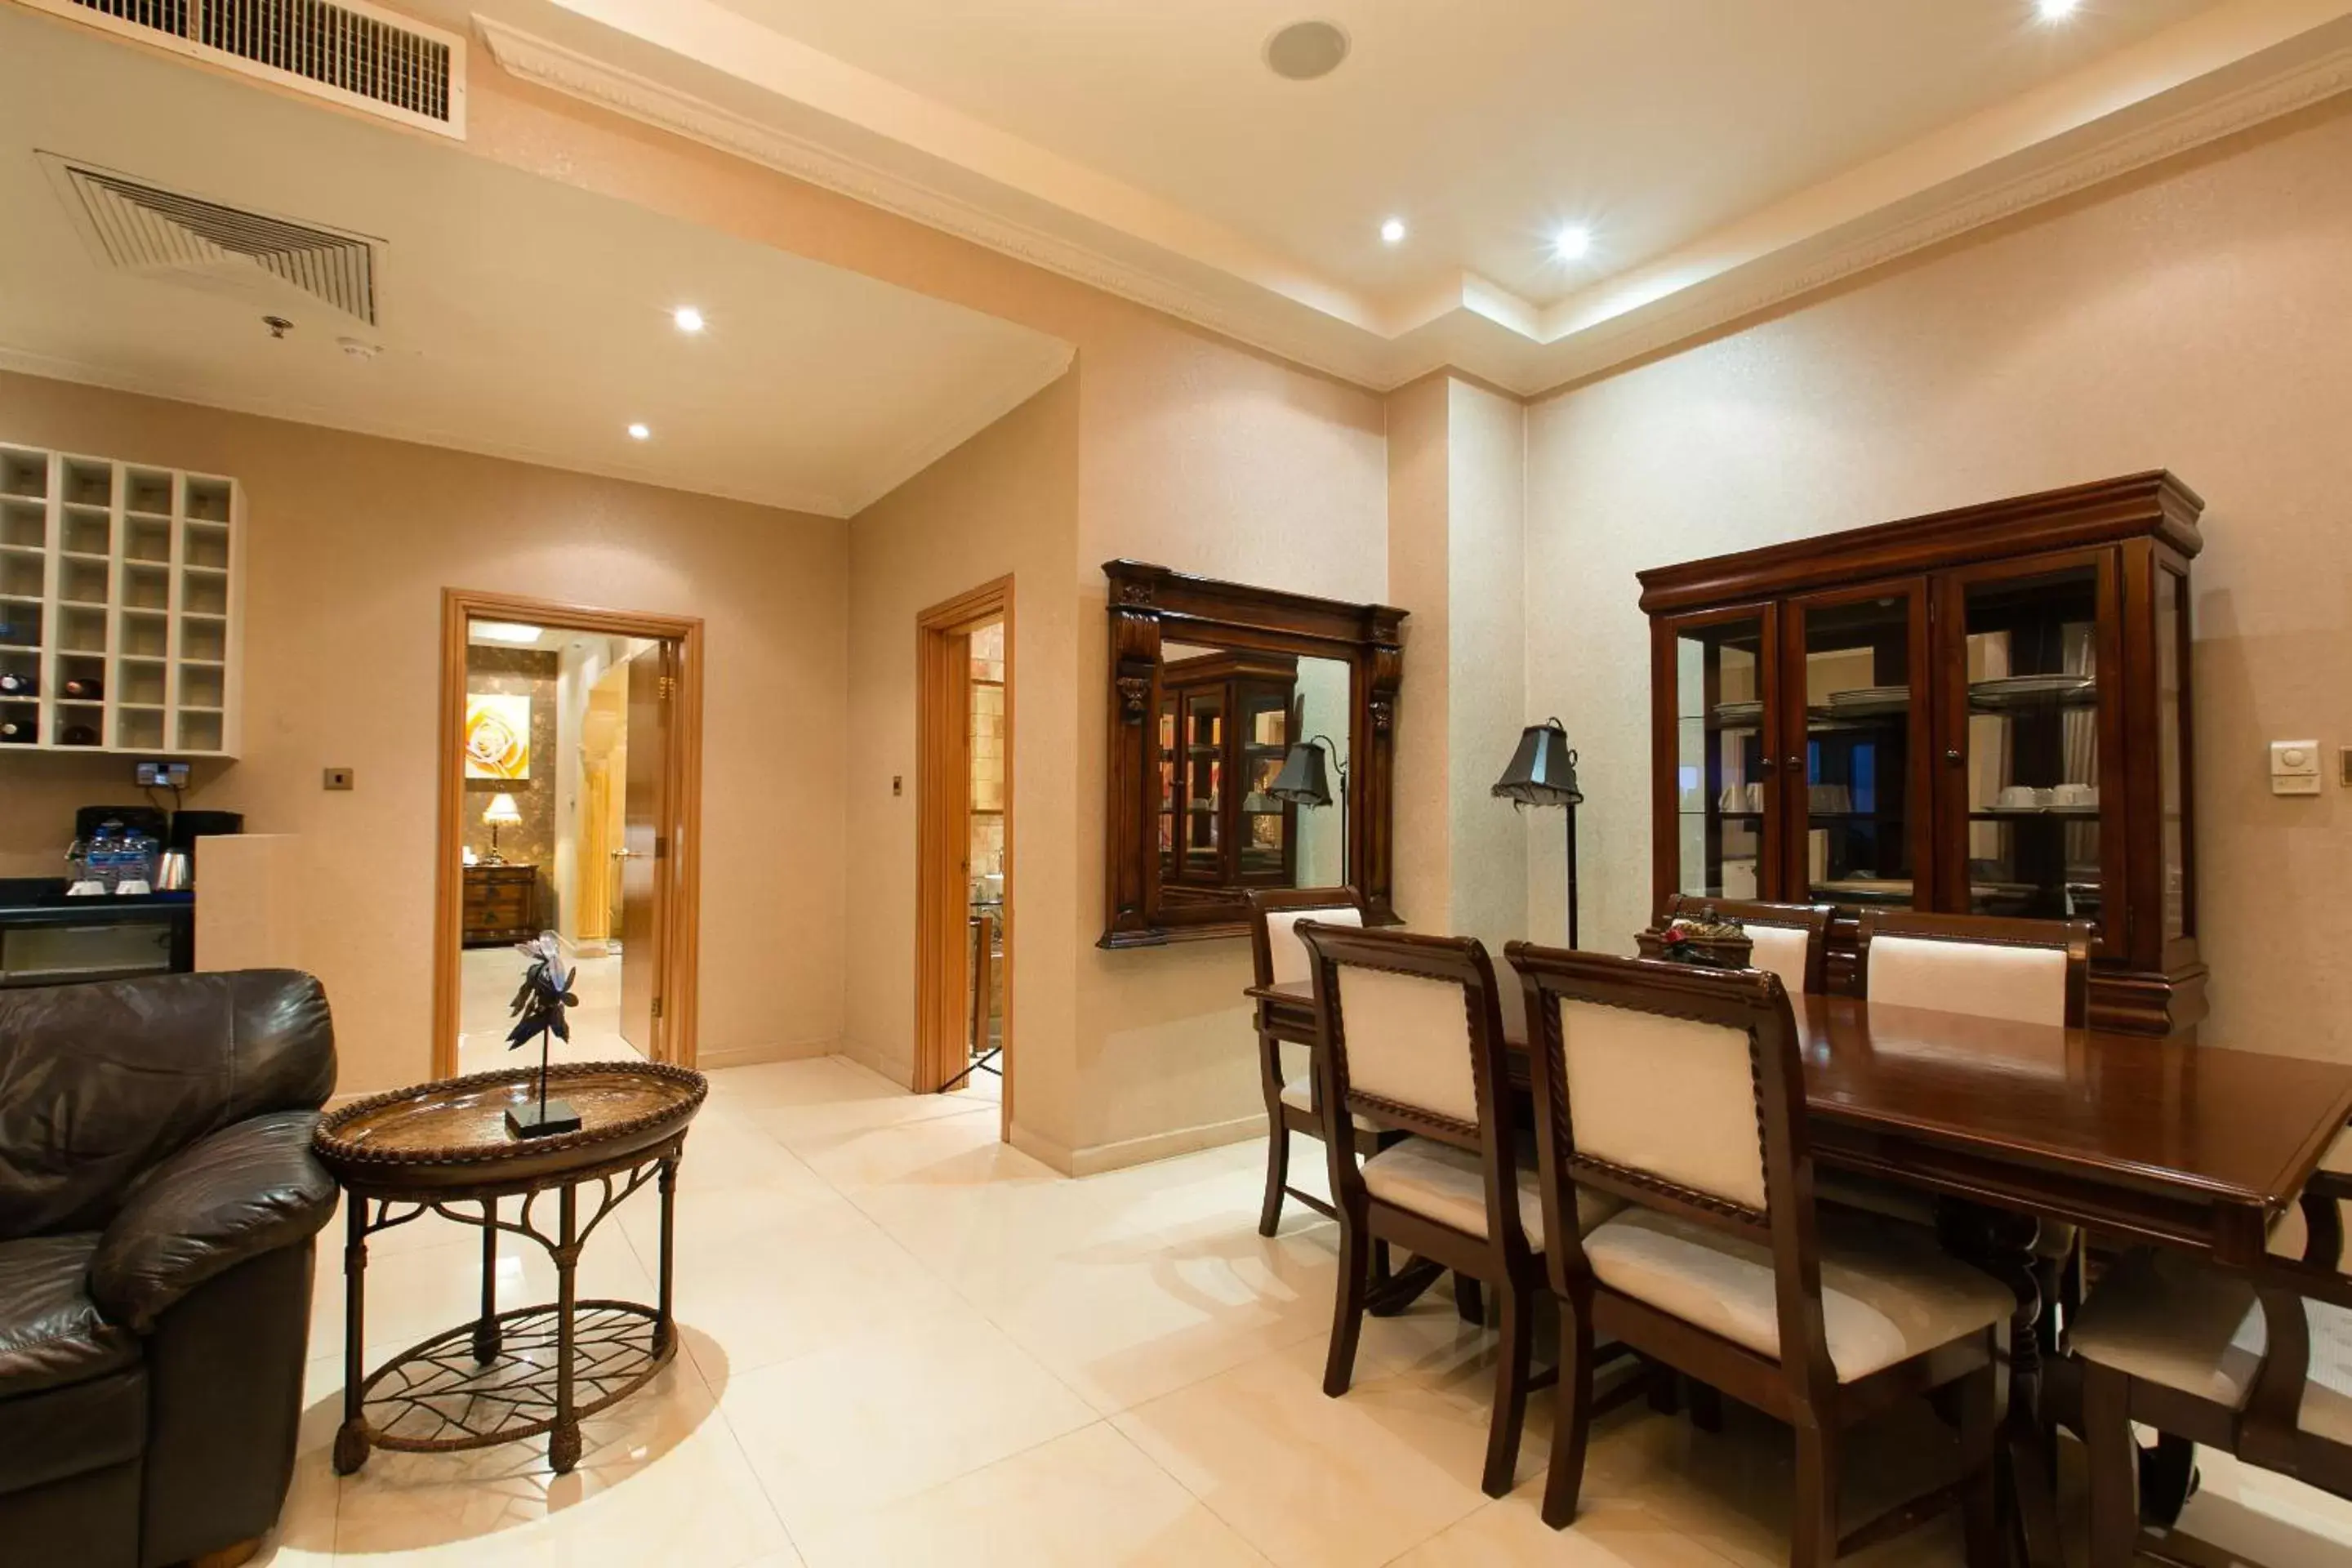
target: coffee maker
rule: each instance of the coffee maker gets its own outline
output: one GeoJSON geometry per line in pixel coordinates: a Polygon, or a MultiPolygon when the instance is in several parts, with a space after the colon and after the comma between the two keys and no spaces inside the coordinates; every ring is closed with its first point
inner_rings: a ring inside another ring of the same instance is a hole
{"type": "Polygon", "coordinates": [[[203,837],[240,835],[244,830],[243,814],[226,811],[182,809],[172,815],[169,847],[160,858],[154,885],[157,891],[193,889],[194,883],[194,841],[203,837]]]}

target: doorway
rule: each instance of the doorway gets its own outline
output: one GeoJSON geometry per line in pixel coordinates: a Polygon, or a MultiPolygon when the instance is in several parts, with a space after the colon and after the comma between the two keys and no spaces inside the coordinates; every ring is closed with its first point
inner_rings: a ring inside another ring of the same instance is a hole
{"type": "Polygon", "coordinates": [[[915,1090],[999,1098],[1001,1129],[1010,1125],[1013,1078],[1013,967],[1014,921],[1013,833],[1013,583],[1006,576],[927,610],[918,620],[917,765],[918,863],[915,1090]]]}
{"type": "Polygon", "coordinates": [[[514,947],[543,932],[553,932],[572,978],[572,1040],[554,1044],[557,1061],[631,1058],[692,1065],[695,1054],[701,630],[698,621],[452,591],[444,595],[433,1072],[439,1078],[509,1066],[508,1009],[526,962],[514,947]]]}

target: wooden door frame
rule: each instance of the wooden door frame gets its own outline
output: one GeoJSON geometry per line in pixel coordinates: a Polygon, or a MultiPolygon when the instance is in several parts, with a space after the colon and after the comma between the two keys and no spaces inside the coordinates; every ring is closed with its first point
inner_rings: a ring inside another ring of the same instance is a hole
{"type": "Polygon", "coordinates": [[[449,587],[442,595],[439,712],[436,747],[437,814],[435,906],[432,1068],[435,1079],[451,1078],[457,1068],[462,942],[464,799],[463,759],[467,624],[473,619],[503,620],[601,635],[670,641],[677,646],[677,679],[665,770],[662,832],[670,850],[660,909],[656,974],[664,1010],[661,1043],[663,1058],[690,1068],[697,1061],[700,795],[702,736],[703,623],[700,618],[610,609],[449,587]]]}
{"type": "Polygon", "coordinates": [[[913,1090],[931,1093],[962,1068],[969,1015],[963,980],[969,902],[968,879],[953,872],[965,862],[958,845],[968,846],[970,803],[969,659],[953,657],[959,643],[979,626],[1000,620],[1004,629],[1004,837],[1003,1085],[1000,1132],[1011,1126],[1014,1091],[1015,857],[1014,847],[1014,579],[1009,574],[926,609],[916,619],[916,984],[913,1090]]]}

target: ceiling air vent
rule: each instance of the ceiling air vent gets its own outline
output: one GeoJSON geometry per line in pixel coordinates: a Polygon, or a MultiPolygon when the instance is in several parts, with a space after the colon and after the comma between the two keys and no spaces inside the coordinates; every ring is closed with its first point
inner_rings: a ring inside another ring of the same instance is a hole
{"type": "Polygon", "coordinates": [[[86,241],[104,261],[121,270],[272,304],[295,289],[308,305],[321,304],[368,325],[377,324],[377,241],[359,236],[223,205],[41,153],[40,157],[86,241]]]}
{"type": "Polygon", "coordinates": [[[378,116],[460,138],[464,137],[465,42],[461,37],[377,10],[359,0],[26,0],[32,6],[378,116]]]}

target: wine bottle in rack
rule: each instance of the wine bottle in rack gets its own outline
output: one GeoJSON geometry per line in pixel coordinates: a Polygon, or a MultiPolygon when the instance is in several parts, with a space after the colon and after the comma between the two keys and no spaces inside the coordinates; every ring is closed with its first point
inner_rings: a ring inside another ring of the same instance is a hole
{"type": "Polygon", "coordinates": [[[31,744],[37,742],[36,725],[31,720],[0,719],[0,744],[31,744]]]}
{"type": "Polygon", "coordinates": [[[84,675],[67,678],[61,684],[60,693],[63,698],[76,700],[95,702],[102,700],[104,693],[102,677],[96,675],[84,675]]]}
{"type": "Polygon", "coordinates": [[[0,698],[28,700],[37,695],[37,680],[35,675],[15,671],[0,671],[0,698]]]}
{"type": "Polygon", "coordinates": [[[70,746],[95,746],[100,742],[95,727],[83,723],[69,723],[61,727],[58,736],[59,744],[70,746]]]}

